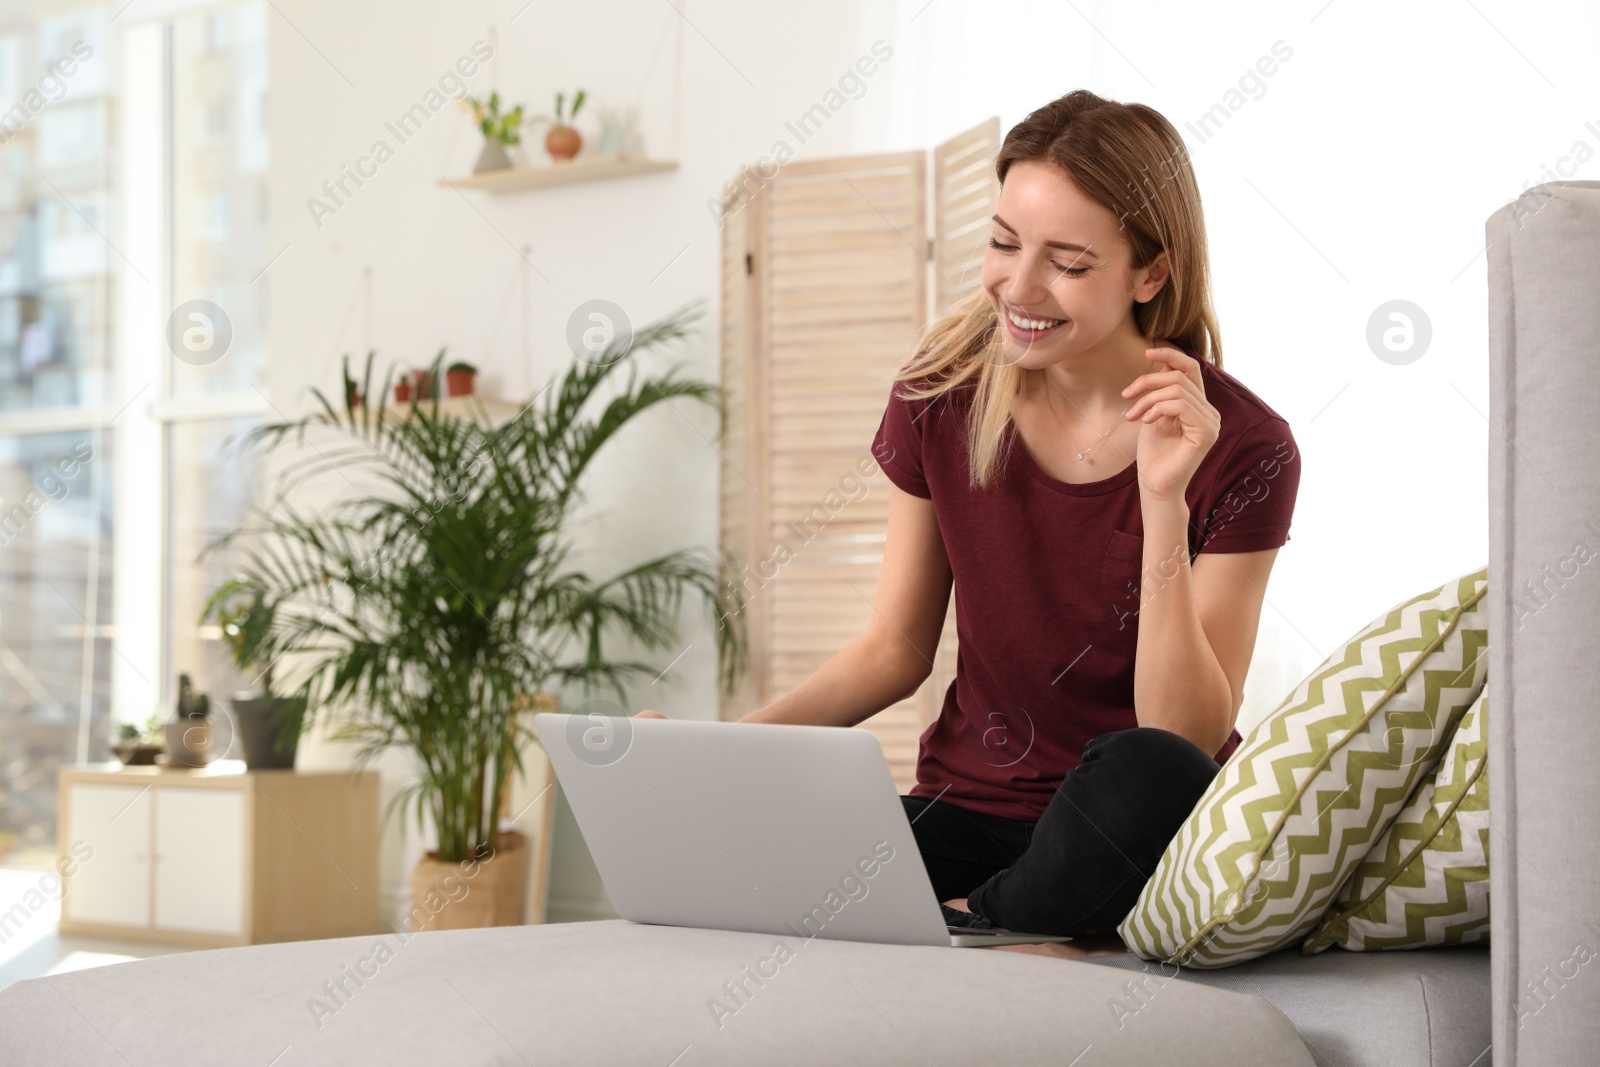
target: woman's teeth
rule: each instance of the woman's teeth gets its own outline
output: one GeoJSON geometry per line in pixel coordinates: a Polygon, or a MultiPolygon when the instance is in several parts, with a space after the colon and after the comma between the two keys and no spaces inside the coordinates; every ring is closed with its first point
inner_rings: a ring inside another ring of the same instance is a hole
{"type": "Polygon", "coordinates": [[[1011,322],[1019,328],[1032,331],[1040,331],[1048,329],[1060,324],[1066,320],[1035,319],[1020,317],[1016,312],[1008,310],[1008,316],[1011,322]]]}

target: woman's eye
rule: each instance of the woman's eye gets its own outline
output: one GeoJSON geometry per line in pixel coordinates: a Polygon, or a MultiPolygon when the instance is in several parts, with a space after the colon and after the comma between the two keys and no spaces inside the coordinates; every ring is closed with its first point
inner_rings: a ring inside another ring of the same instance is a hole
{"type": "MultiPolygon", "coordinates": [[[[1073,278],[1079,278],[1088,273],[1091,268],[1087,267],[1076,267],[1053,264],[1061,275],[1073,278]]],[[[991,235],[988,241],[989,247],[1004,252],[1017,251],[1017,246],[1003,243],[991,235]]]]}

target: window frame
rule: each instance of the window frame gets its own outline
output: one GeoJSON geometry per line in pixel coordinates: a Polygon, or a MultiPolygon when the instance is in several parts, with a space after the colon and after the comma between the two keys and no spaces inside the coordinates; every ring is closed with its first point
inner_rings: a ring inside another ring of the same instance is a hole
{"type": "MultiPolygon", "coordinates": [[[[105,89],[113,114],[115,165],[108,163],[107,190],[117,213],[106,253],[112,264],[106,297],[116,308],[113,331],[101,339],[115,402],[0,412],[0,438],[83,432],[97,443],[110,439],[113,483],[112,504],[113,553],[109,576],[92,568],[94,603],[105,581],[111,582],[112,620],[95,624],[112,652],[110,721],[141,723],[170,705],[175,693],[173,585],[169,558],[173,500],[171,428],[186,423],[268,417],[273,409],[266,395],[256,388],[199,396],[174,394],[173,357],[165,351],[165,323],[159,311],[176,305],[178,173],[174,150],[176,117],[174,25],[179,17],[244,6],[248,1],[162,4],[143,14],[130,11],[104,30],[117,61],[116,82],[105,89]]],[[[93,714],[92,693],[80,707],[78,761],[87,759],[87,723],[93,714]]],[[[97,642],[86,637],[82,676],[93,679],[97,642]]]]}

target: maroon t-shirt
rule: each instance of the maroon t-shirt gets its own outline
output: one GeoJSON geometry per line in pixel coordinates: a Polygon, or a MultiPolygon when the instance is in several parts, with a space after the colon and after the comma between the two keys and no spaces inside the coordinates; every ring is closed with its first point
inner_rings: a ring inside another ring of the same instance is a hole
{"type": "MultiPolygon", "coordinates": [[[[905,491],[932,500],[954,578],[959,661],[939,716],[921,736],[914,795],[940,798],[967,808],[1013,819],[1038,820],[1065,774],[1079,763],[1086,744],[1096,736],[1136,726],[1133,695],[1144,532],[1135,464],[1103,480],[1079,484],[1058,481],[1040,468],[1013,427],[1007,429],[998,478],[987,491],[969,489],[966,417],[975,385],[968,383],[931,400],[905,401],[896,382],[871,448],[887,477],[905,491]]],[[[1220,434],[1188,485],[1190,559],[1200,552],[1245,552],[1279,547],[1286,543],[1300,476],[1300,458],[1287,422],[1227,372],[1202,361],[1205,395],[1221,416],[1220,434]]],[[[1215,758],[1225,760],[1241,740],[1235,731],[1215,758]]]]}

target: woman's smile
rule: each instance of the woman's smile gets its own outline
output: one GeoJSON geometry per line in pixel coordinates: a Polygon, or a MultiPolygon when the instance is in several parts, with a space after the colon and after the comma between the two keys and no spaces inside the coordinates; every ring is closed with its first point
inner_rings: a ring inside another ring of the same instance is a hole
{"type": "Polygon", "coordinates": [[[1070,320],[1053,318],[1030,313],[1006,303],[1003,316],[1008,330],[1013,337],[1024,342],[1036,342],[1052,334],[1054,330],[1066,324],[1070,320]]]}

